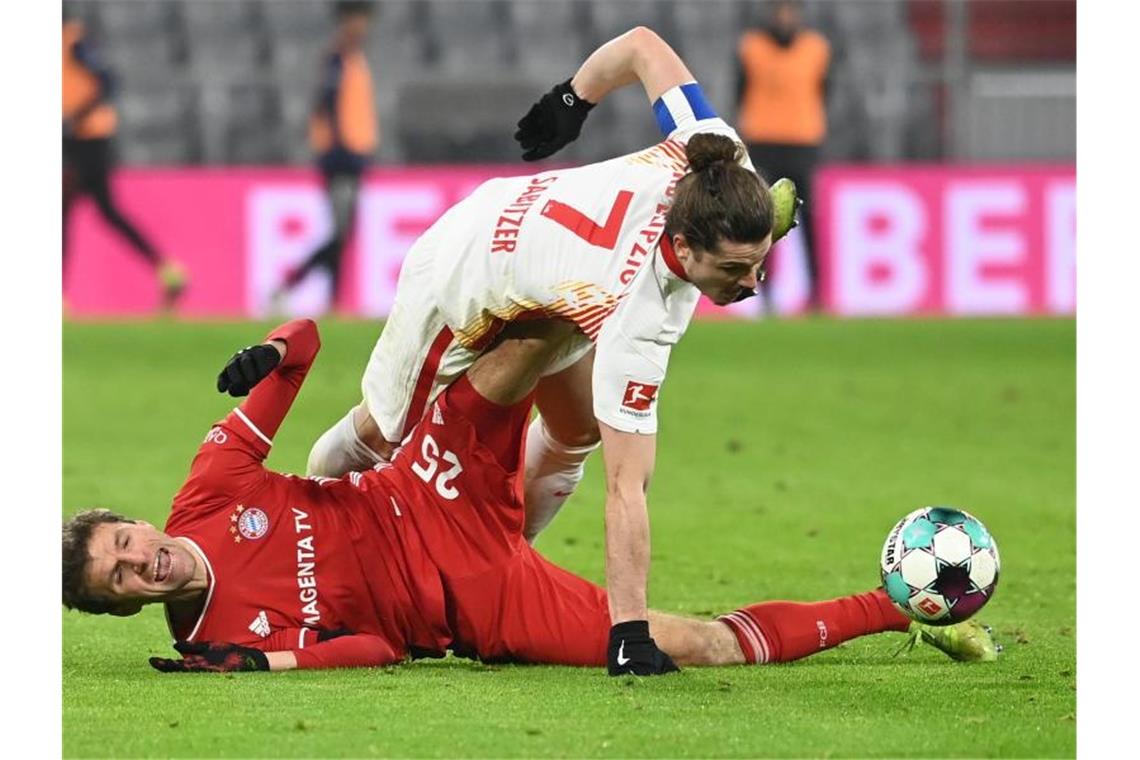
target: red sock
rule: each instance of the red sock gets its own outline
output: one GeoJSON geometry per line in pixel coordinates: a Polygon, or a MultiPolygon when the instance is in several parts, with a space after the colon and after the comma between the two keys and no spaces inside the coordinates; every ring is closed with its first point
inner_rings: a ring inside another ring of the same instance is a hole
{"type": "Polygon", "coordinates": [[[911,621],[895,608],[884,591],[879,589],[871,592],[821,602],[807,603],[777,601],[760,603],[740,609],[717,618],[733,631],[749,664],[793,661],[860,636],[887,631],[906,631],[911,621]]]}

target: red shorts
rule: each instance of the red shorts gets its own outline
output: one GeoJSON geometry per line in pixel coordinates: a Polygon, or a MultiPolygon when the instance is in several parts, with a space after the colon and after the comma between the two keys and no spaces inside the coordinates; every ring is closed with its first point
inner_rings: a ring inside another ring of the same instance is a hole
{"type": "Polygon", "coordinates": [[[530,398],[509,408],[485,400],[463,376],[432,404],[388,471],[404,494],[415,494],[406,512],[443,584],[448,629],[452,632],[451,648],[458,653],[488,660],[575,665],[605,665],[610,622],[606,590],[550,563],[533,550],[521,535],[525,516],[521,490],[522,452],[531,406],[530,398]]]}

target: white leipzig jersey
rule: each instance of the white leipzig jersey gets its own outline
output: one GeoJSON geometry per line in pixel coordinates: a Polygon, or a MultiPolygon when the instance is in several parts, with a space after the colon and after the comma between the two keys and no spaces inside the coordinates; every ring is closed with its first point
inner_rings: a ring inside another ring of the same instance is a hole
{"type": "MultiPolygon", "coordinates": [[[[460,344],[478,353],[508,321],[530,317],[561,317],[574,321],[580,329],[578,356],[596,344],[593,390],[596,418],[625,432],[656,433],[656,394],[665,376],[670,350],[685,331],[699,299],[699,290],[687,282],[667,240],[659,245],[676,183],[688,170],[684,145],[692,135],[702,132],[721,133],[740,143],[740,137],[707,106],[696,82],[671,89],[654,106],[666,140],[647,149],[603,162],[526,176],[489,180],[440,218],[431,233],[438,235],[431,279],[437,306],[460,344]]],[[[741,164],[753,169],[745,154],[741,164]]]]}

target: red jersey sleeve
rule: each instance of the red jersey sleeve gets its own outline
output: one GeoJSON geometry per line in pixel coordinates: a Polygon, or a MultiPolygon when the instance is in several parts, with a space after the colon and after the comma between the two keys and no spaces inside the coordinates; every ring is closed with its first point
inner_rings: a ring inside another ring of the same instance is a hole
{"type": "Polygon", "coordinates": [[[317,669],[384,666],[401,662],[406,658],[383,637],[370,634],[354,634],[344,635],[322,642],[317,641],[318,631],[306,628],[280,630],[254,646],[266,652],[287,650],[293,652],[299,669],[317,669]]]}
{"type": "Polygon", "coordinates": [[[293,403],[320,347],[319,335],[315,322],[307,319],[297,319],[283,324],[269,333],[264,341],[281,340],[286,343],[285,357],[275,370],[255,386],[243,402],[209,431],[192,464],[190,476],[176,499],[175,507],[208,508],[213,500],[225,505],[235,496],[257,487],[268,476],[261,464],[269,453],[273,438],[293,403]]]}

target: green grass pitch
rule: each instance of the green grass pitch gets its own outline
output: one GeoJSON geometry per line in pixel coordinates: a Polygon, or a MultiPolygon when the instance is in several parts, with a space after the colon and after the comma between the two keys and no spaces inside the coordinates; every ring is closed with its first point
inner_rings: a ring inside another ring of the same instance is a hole
{"type": "MultiPolygon", "coordinates": [[[[377,670],[228,675],[161,675],[147,666],[148,655],[173,655],[158,607],[126,620],[67,613],[64,618],[63,731],[65,756],[702,756],[1073,756],[1075,752],[1075,327],[1073,321],[806,321],[695,324],[675,353],[663,395],[657,471],[649,497],[654,540],[650,603],[661,609],[704,616],[768,598],[816,600],[875,587],[879,548],[893,522],[913,508],[934,503],[959,505],[982,517],[999,542],[1004,566],[997,596],[979,617],[993,625],[1007,649],[998,663],[957,665],[926,646],[897,659],[898,633],[865,638],[791,665],[689,670],[663,679],[609,679],[601,670],[485,665],[452,658],[377,670]]],[[[262,337],[269,324],[67,324],[64,333],[64,511],[99,504],[162,524],[198,442],[231,404],[212,390],[216,374],[231,352],[262,337]]],[[[358,398],[358,379],[379,328],[374,322],[322,322],[324,348],[268,463],[279,470],[302,471],[310,442],[358,398]]],[[[581,488],[537,545],[553,560],[595,581],[603,581],[602,470],[595,456],[581,488]]]]}

